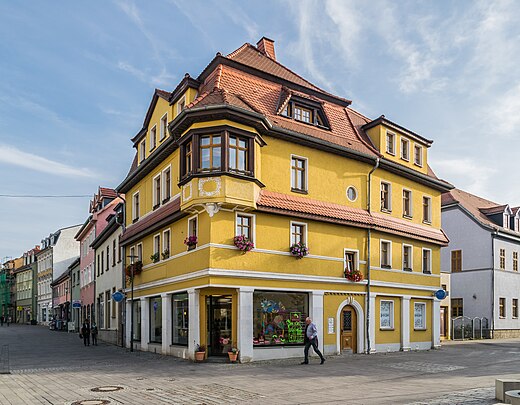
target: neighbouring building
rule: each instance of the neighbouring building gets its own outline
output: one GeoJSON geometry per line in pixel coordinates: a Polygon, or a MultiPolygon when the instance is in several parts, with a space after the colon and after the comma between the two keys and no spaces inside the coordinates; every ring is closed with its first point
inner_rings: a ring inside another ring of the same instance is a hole
{"type": "Polygon", "coordinates": [[[18,271],[16,275],[16,306],[17,304],[16,319],[16,323],[36,323],[36,318],[37,305],[36,301],[37,297],[36,291],[37,285],[37,266],[36,255],[40,249],[39,245],[28,251],[23,254],[23,265],[18,271]]]}
{"type": "Polygon", "coordinates": [[[74,326],[74,331],[78,331],[81,323],[81,303],[80,280],[80,258],[78,257],[68,268],[69,275],[71,282],[71,320],[74,326]]]}
{"type": "Polygon", "coordinates": [[[122,343],[122,304],[115,301],[112,296],[115,292],[123,290],[125,275],[123,269],[121,253],[119,242],[122,231],[123,219],[123,204],[121,203],[114,207],[114,213],[106,217],[107,225],[103,231],[97,235],[96,239],[92,242],[91,247],[95,249],[96,265],[96,286],[97,324],[99,331],[98,339],[114,344],[121,345],[122,343]]]}
{"type": "Polygon", "coordinates": [[[72,290],[69,269],[51,283],[53,307],[53,314],[55,321],[55,328],[59,330],[67,330],[67,325],[70,319],[70,307],[72,290]]]}
{"type": "Polygon", "coordinates": [[[68,266],[77,258],[79,251],[79,246],[74,237],[81,225],[75,225],[68,227],[62,228],[46,237],[41,242],[41,250],[36,254],[37,262],[37,272],[38,296],[37,305],[38,323],[47,325],[51,319],[53,312],[52,292],[51,283],[68,270],[68,266]]]}
{"type": "MultiPolygon", "coordinates": [[[[476,328],[479,333],[481,319],[485,334],[489,329],[489,336],[498,338],[513,337],[520,337],[520,320],[518,316],[518,305],[520,294],[519,254],[520,250],[520,211],[518,207],[513,208],[506,204],[499,204],[455,188],[442,196],[442,214],[443,228],[450,240],[450,247],[443,248],[441,266],[443,270],[451,272],[451,289],[450,294],[452,319],[463,317],[466,338],[472,333],[470,327],[476,328]],[[472,327],[470,321],[476,319],[472,327]]],[[[461,323],[455,324],[452,334],[456,339],[462,337],[461,323]]]]}
{"type": "MultiPolygon", "coordinates": [[[[88,318],[92,321],[96,321],[95,299],[96,301],[95,280],[95,276],[96,266],[94,249],[90,246],[94,240],[105,228],[107,224],[106,218],[113,213],[113,209],[121,200],[117,195],[114,189],[99,187],[98,191],[90,202],[89,210],[90,214],[75,236],[81,247],[80,252],[80,298],[82,307],[81,320],[82,321],[88,318]]],[[[103,265],[99,262],[98,266],[103,265]]]]}
{"type": "Polygon", "coordinates": [[[16,321],[16,274],[19,268],[23,267],[23,257],[17,258],[5,261],[0,272],[0,316],[11,317],[11,321],[16,321]]]}
{"type": "Polygon", "coordinates": [[[441,265],[441,288],[446,291],[446,296],[440,303],[440,334],[441,340],[445,340],[450,339],[451,335],[451,302],[450,298],[451,282],[451,274],[445,269],[441,265]]]}
{"type": "Polygon", "coordinates": [[[126,341],[139,349],[193,359],[196,345],[206,345],[208,356],[226,356],[229,348],[238,347],[241,362],[301,356],[305,317],[310,316],[318,326],[320,346],[327,355],[349,350],[355,353],[437,348],[440,344],[440,302],[433,294],[440,289],[440,248],[449,242],[441,228],[441,195],[453,186],[437,178],[428,165],[428,151],[432,141],[382,116],[373,121],[351,108],[351,101],[322,90],[282,65],[276,58],[274,42],[264,37],[254,46],[247,43],[226,56],[219,53],[196,79],[186,75],[172,92],[155,90],[142,127],[132,139],[136,155],[129,173],[117,189],[126,195],[126,228],[121,238],[127,274],[126,341]]]}

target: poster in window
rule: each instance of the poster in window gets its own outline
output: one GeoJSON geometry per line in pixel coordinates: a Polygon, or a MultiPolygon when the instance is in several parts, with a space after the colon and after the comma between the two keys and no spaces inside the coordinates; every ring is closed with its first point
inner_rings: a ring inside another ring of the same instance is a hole
{"type": "Polygon", "coordinates": [[[417,329],[424,329],[425,327],[425,304],[421,303],[415,303],[414,306],[414,328],[417,329]]]}
{"type": "Polygon", "coordinates": [[[392,302],[388,301],[382,301],[380,305],[380,327],[383,328],[391,328],[392,326],[391,322],[392,302]]]}

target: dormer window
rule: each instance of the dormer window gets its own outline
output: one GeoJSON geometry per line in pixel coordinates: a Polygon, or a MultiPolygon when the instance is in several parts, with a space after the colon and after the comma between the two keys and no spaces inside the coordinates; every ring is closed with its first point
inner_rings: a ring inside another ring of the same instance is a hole
{"type": "Polygon", "coordinates": [[[515,216],[514,225],[515,223],[515,229],[513,229],[517,232],[520,232],[520,218],[517,214],[517,216],[515,216]]]}
{"type": "Polygon", "coordinates": [[[157,130],[155,125],[150,131],[150,151],[151,151],[156,147],[157,137],[157,130]]]}
{"type": "Polygon", "coordinates": [[[139,158],[140,163],[145,160],[146,154],[146,139],[142,139],[144,140],[140,143],[140,160],[139,158]]]}
{"type": "Polygon", "coordinates": [[[309,124],[324,128],[329,128],[329,126],[325,115],[321,103],[293,96],[281,112],[281,115],[294,119],[294,120],[309,124]]]}
{"type": "Polygon", "coordinates": [[[510,217],[508,213],[504,213],[503,216],[503,226],[505,229],[509,229],[510,227],[510,217]]]}

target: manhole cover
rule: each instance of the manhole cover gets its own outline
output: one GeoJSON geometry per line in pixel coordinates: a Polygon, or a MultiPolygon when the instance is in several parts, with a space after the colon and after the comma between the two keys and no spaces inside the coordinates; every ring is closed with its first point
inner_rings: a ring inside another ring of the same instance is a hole
{"type": "Polygon", "coordinates": [[[102,386],[100,387],[92,388],[91,391],[94,392],[113,392],[121,390],[123,390],[123,387],[117,386],[102,386]]]}
{"type": "Polygon", "coordinates": [[[110,401],[106,400],[96,399],[91,399],[89,400],[83,400],[74,402],[70,405],[103,405],[110,404],[110,401]]]}

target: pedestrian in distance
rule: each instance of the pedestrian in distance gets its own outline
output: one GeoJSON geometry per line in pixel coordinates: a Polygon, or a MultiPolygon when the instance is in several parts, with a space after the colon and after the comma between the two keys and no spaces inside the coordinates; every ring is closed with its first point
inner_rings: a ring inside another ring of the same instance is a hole
{"type": "Polygon", "coordinates": [[[3,326],[4,322],[4,318],[3,314],[0,318],[0,326],[3,326]]]}
{"type": "Polygon", "coordinates": [[[83,323],[82,325],[81,332],[85,346],[90,346],[90,336],[91,332],[89,320],[90,319],[86,319],[83,323]]]}
{"type": "Polygon", "coordinates": [[[92,344],[97,346],[98,345],[97,342],[98,328],[95,322],[92,322],[91,329],[92,340],[92,344]]]}
{"type": "Polygon", "coordinates": [[[309,358],[308,360],[309,350],[311,346],[316,354],[318,354],[321,360],[320,364],[324,364],[325,359],[320,351],[318,347],[318,334],[316,325],[312,321],[310,317],[307,317],[305,321],[306,325],[304,335],[304,339],[305,347],[304,351],[305,359],[301,364],[309,364],[309,358]]]}
{"type": "Polygon", "coordinates": [[[7,319],[7,326],[9,326],[9,324],[10,324],[12,320],[11,316],[8,316],[7,319]]]}

